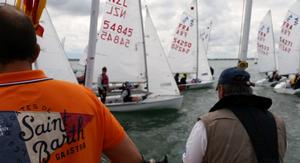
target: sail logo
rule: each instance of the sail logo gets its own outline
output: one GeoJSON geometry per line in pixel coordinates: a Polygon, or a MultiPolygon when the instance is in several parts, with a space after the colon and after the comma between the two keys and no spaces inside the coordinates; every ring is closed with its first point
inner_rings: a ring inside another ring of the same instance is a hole
{"type": "Polygon", "coordinates": [[[182,21],[183,24],[187,24],[191,27],[195,26],[194,25],[195,19],[186,15],[186,17],[185,15],[182,21]]]}

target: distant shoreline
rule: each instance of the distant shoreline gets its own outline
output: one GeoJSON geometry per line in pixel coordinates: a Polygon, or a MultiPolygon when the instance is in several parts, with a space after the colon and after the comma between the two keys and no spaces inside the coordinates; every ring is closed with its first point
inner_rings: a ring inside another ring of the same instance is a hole
{"type": "MultiPolygon", "coordinates": [[[[239,60],[236,58],[210,58],[207,60],[239,60]]],[[[254,60],[257,58],[249,58],[246,60],[254,60]]]]}
{"type": "MultiPolygon", "coordinates": [[[[239,60],[236,58],[210,58],[207,60],[239,60]]],[[[78,58],[68,58],[69,61],[71,61],[75,62],[81,60],[78,58]]],[[[249,58],[246,60],[254,60],[257,58],[249,58]]]]}

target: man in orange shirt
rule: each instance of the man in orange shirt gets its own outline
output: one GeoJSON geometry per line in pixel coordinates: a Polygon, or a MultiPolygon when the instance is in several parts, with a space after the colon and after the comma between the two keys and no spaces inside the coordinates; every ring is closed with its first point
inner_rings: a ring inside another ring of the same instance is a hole
{"type": "Polygon", "coordinates": [[[102,152],[114,163],[139,163],[143,160],[137,149],[118,122],[109,111],[97,98],[90,90],[80,85],[56,80],[49,78],[40,70],[32,70],[31,65],[37,59],[40,49],[36,42],[36,37],[35,32],[30,20],[21,12],[10,6],[1,6],[0,7],[0,102],[0,162],[31,162],[36,163],[40,162],[73,163],[99,163],[102,152]]]}

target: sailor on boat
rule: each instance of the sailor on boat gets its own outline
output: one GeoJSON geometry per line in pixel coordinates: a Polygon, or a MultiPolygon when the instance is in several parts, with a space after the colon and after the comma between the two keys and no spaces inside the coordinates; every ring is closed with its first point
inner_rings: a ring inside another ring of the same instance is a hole
{"type": "Polygon", "coordinates": [[[133,87],[131,83],[127,81],[125,83],[124,82],[122,86],[121,90],[122,88],[121,96],[123,100],[123,102],[136,102],[140,101],[145,100],[150,93],[145,94],[147,95],[139,96],[132,96],[132,92],[131,90],[133,87]]]}
{"type": "Polygon", "coordinates": [[[174,77],[174,79],[177,85],[180,83],[179,80],[179,73],[176,73],[174,77]]]}
{"type": "Polygon", "coordinates": [[[291,88],[293,88],[295,90],[300,88],[300,74],[296,74],[290,81],[291,88]]]}
{"type": "Polygon", "coordinates": [[[104,67],[102,68],[102,72],[98,78],[98,90],[99,96],[103,104],[104,102],[105,104],[106,100],[107,93],[109,90],[109,79],[107,75],[107,69],[108,68],[104,67]]]}

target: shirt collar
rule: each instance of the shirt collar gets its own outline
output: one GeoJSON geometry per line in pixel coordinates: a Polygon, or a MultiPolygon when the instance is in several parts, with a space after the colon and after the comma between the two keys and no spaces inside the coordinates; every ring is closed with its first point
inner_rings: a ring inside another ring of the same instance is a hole
{"type": "Polygon", "coordinates": [[[231,96],[226,96],[217,102],[210,110],[210,112],[226,108],[235,107],[253,107],[258,108],[263,110],[267,110],[271,107],[272,103],[272,100],[269,98],[253,95],[229,95],[231,96]]]}
{"type": "Polygon", "coordinates": [[[35,80],[45,79],[49,78],[44,74],[44,72],[40,70],[32,70],[28,71],[24,71],[8,73],[0,73],[0,84],[5,84],[19,82],[25,82],[35,80]]]}

